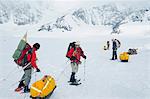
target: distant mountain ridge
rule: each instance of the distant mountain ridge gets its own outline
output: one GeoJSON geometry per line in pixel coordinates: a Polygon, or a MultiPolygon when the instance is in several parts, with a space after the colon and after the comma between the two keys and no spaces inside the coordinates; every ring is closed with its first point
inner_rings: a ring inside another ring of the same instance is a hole
{"type": "Polygon", "coordinates": [[[94,7],[86,9],[87,8],[81,8],[67,15],[61,16],[63,17],[58,17],[55,21],[42,25],[40,29],[38,30],[40,31],[42,30],[53,31],[57,29],[64,31],[70,31],[74,28],[74,24],[79,25],[79,24],[82,25],[83,23],[86,24],[95,26],[103,25],[107,25],[112,26],[113,31],[116,32],[117,32],[120,25],[123,24],[130,22],[144,22],[142,21],[150,22],[150,8],[146,8],[138,10],[134,9],[129,9],[131,8],[122,11],[118,11],[120,10],[114,5],[104,5],[101,7],[94,7]]]}
{"type": "MultiPolygon", "coordinates": [[[[117,7],[117,5],[112,4],[108,4],[106,5],[98,6],[87,8],[80,8],[76,10],[72,11],[71,11],[67,14],[60,16],[55,17],[55,19],[53,20],[47,20],[47,23],[41,23],[43,24],[39,29],[39,31],[47,30],[48,31],[53,31],[57,30],[64,31],[70,31],[73,29],[77,26],[79,26],[83,24],[97,26],[103,25],[107,25],[111,26],[113,31],[116,32],[117,32],[120,25],[123,24],[130,22],[144,22],[142,21],[150,22],[150,7],[148,8],[135,9],[129,8],[121,9],[117,7]]],[[[20,25],[35,24],[40,22],[45,15],[43,12],[46,8],[44,4],[45,9],[40,8],[40,1],[39,3],[38,1],[36,5],[32,5],[27,2],[21,2],[21,1],[17,3],[9,2],[0,2],[0,24],[3,24],[8,22],[11,21],[15,24],[20,25]]],[[[50,13],[50,10],[49,12],[46,13],[50,13]]]]}

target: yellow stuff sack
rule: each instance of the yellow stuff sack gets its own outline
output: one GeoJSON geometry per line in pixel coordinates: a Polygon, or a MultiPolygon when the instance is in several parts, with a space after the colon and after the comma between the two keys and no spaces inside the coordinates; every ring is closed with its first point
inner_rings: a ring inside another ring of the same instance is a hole
{"type": "Polygon", "coordinates": [[[55,81],[54,78],[50,77],[52,76],[47,75],[45,76],[41,79],[42,80],[37,81],[34,83],[32,85],[30,89],[30,93],[31,97],[38,97],[42,98],[47,96],[53,92],[56,87],[55,81]]]}
{"type": "Polygon", "coordinates": [[[129,58],[129,54],[127,52],[123,52],[122,55],[121,53],[119,57],[122,62],[128,62],[129,58]]]}

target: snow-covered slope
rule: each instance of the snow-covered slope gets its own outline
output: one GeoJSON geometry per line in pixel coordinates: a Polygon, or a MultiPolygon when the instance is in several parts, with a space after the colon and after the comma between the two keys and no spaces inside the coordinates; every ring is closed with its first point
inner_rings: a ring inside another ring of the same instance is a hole
{"type": "Polygon", "coordinates": [[[39,1],[34,3],[32,2],[27,2],[24,0],[25,4],[23,5],[22,1],[16,0],[18,2],[18,6],[11,6],[15,4],[14,0],[9,0],[9,2],[4,2],[0,1],[0,60],[0,99],[29,99],[30,94],[20,94],[13,91],[17,86],[20,79],[23,74],[22,68],[18,68],[14,62],[12,56],[20,40],[25,33],[28,32],[28,37],[27,41],[32,44],[39,42],[41,46],[37,54],[38,59],[37,63],[42,72],[32,75],[31,84],[36,81],[40,79],[45,75],[50,75],[54,77],[56,81],[57,87],[50,99],[150,99],[150,64],[149,60],[150,54],[150,11],[148,7],[144,8],[132,9],[130,7],[123,9],[119,9],[123,7],[119,7],[114,5],[106,5],[91,7],[82,7],[79,9],[71,10],[64,14],[56,14],[56,9],[52,9],[44,3],[45,7],[42,7],[42,2],[39,1]],[[80,86],[70,86],[68,82],[71,72],[70,62],[65,57],[68,45],[71,41],[80,41],[82,49],[85,51],[85,55],[87,56],[87,60],[81,59],[82,63],[79,67],[79,70],[77,74],[77,78],[80,78],[82,83],[80,86]],[[118,38],[121,42],[121,46],[118,50],[118,55],[123,52],[128,51],[129,48],[138,48],[138,54],[129,57],[129,62],[125,63],[119,61],[119,59],[115,61],[110,60],[112,56],[112,49],[105,51],[103,50],[104,46],[109,39],[110,42],[112,38],[118,38]],[[112,24],[117,24],[115,23],[120,21],[124,23],[119,26],[120,30],[120,34],[109,34],[112,30],[112,24]],[[25,10],[16,10],[16,12],[12,12],[16,8],[21,8],[25,10]],[[29,15],[34,15],[33,20],[30,20],[31,16],[29,15]],[[26,25],[17,25],[17,23],[24,24],[24,21],[26,25]],[[41,4],[41,8],[38,8],[39,4],[41,4]],[[136,15],[138,15],[139,21],[136,16],[136,15]],[[20,14],[16,16],[12,16],[17,14],[20,14]],[[14,21],[15,17],[17,21],[14,21]],[[37,24],[31,24],[35,22],[37,24]],[[17,11],[22,11],[19,13],[17,11]],[[107,19],[111,19],[110,21],[107,19]],[[36,31],[40,29],[40,31],[36,31]],[[104,26],[109,25],[111,26],[104,26]]]}
{"type": "MultiPolygon", "coordinates": [[[[133,23],[131,24],[125,24],[121,26],[122,33],[118,35],[114,34],[110,35],[110,30],[105,27],[98,28],[92,27],[91,28],[83,27],[79,32],[79,30],[61,33],[57,32],[52,33],[46,32],[43,33],[32,30],[33,31],[28,33],[28,41],[31,45],[38,41],[41,45],[41,49],[37,52],[38,60],[38,65],[41,70],[41,72],[32,75],[31,83],[32,83],[39,79],[48,74],[53,76],[56,79],[57,87],[50,99],[149,99],[150,85],[149,87],[150,80],[149,76],[150,64],[149,60],[150,54],[150,38],[150,31],[149,24],[133,23]],[[79,67],[79,71],[77,74],[77,78],[81,78],[82,85],[78,86],[70,86],[67,81],[69,80],[71,69],[70,65],[65,56],[68,45],[71,41],[77,41],[78,39],[81,43],[81,46],[87,55],[87,59],[84,64],[84,60],[82,58],[82,63],[79,67]],[[103,50],[103,46],[105,45],[107,40],[111,40],[113,38],[118,38],[121,42],[121,47],[118,51],[118,54],[122,52],[126,51],[130,48],[138,48],[138,54],[130,57],[128,63],[123,63],[118,60],[114,61],[110,61],[112,50],[106,51],[103,50]]],[[[20,31],[27,31],[20,27],[12,27],[8,30],[7,28],[12,24],[5,24],[5,27],[0,27],[1,31],[0,34],[0,47],[1,45],[0,54],[0,89],[2,90],[0,94],[0,99],[30,99],[28,94],[19,94],[14,92],[14,90],[17,86],[18,82],[23,74],[22,68],[17,68],[16,64],[12,61],[12,55],[20,39],[24,34],[24,33],[20,31]]]]}

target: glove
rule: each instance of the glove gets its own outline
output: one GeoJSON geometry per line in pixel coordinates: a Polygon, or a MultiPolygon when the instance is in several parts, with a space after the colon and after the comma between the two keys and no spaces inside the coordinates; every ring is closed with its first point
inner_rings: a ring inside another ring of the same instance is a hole
{"type": "Polygon", "coordinates": [[[36,72],[40,72],[40,68],[39,70],[37,67],[36,72]]]}
{"type": "Polygon", "coordinates": [[[73,56],[69,59],[72,60],[76,60],[76,57],[73,56]]]}
{"type": "Polygon", "coordinates": [[[86,59],[86,56],[83,56],[84,59],[86,59]]]}

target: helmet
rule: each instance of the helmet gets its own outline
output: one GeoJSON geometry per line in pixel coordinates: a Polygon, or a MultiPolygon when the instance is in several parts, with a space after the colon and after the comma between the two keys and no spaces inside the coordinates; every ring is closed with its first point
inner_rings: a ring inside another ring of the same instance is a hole
{"type": "Polygon", "coordinates": [[[33,45],[34,49],[35,47],[37,51],[40,47],[40,44],[39,43],[36,43],[33,45]]]}

